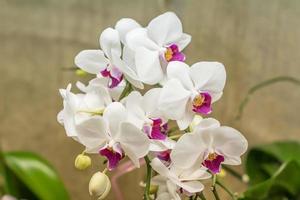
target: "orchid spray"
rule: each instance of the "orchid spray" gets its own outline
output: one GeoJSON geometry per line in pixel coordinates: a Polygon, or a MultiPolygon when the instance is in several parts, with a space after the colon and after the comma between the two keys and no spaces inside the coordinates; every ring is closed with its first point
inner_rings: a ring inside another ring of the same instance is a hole
{"type": "MultiPolygon", "coordinates": [[[[219,184],[217,177],[222,171],[222,165],[241,165],[241,157],[247,149],[248,143],[244,136],[238,131],[230,127],[223,126],[215,119],[207,117],[213,110],[213,103],[221,98],[226,79],[226,73],[224,65],[218,62],[198,62],[190,66],[185,63],[186,57],[182,51],[191,42],[191,36],[183,32],[181,21],[173,12],[167,12],[152,19],[146,27],[141,26],[138,22],[129,18],[124,18],[118,21],[114,27],[107,28],[101,33],[99,41],[101,49],[83,50],[75,57],[75,64],[82,70],[95,76],[86,86],[80,82],[76,84],[81,93],[75,94],[71,92],[71,84],[65,89],[61,89],[60,93],[63,99],[63,109],[58,115],[58,120],[65,128],[67,135],[83,145],[86,150],[76,158],[75,166],[82,171],[91,165],[91,160],[87,154],[94,153],[105,158],[106,162],[103,172],[97,172],[91,179],[89,186],[90,194],[102,200],[106,197],[111,187],[111,181],[106,172],[115,170],[123,159],[129,158],[135,168],[145,163],[147,168],[147,178],[145,182],[144,199],[170,200],[191,199],[205,199],[203,180],[212,180],[212,192],[216,199],[220,198],[214,185],[219,184]]],[[[222,183],[222,188],[229,191],[222,183]]],[[[237,197],[232,195],[233,200],[237,197]]]]}

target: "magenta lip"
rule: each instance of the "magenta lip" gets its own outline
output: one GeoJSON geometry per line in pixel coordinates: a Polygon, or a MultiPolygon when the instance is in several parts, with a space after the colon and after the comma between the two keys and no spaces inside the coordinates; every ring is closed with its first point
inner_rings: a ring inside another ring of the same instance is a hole
{"type": "Polygon", "coordinates": [[[193,110],[194,112],[202,114],[206,114],[206,115],[211,113],[212,112],[211,103],[212,99],[210,94],[206,92],[203,92],[198,95],[201,95],[204,99],[203,103],[199,106],[193,105],[193,110]]]}
{"type": "Polygon", "coordinates": [[[204,160],[205,161],[201,164],[207,168],[214,174],[220,173],[221,169],[221,163],[224,162],[224,156],[216,154],[216,157],[213,159],[212,160],[208,159],[204,160]]]}
{"type": "Polygon", "coordinates": [[[172,51],[172,56],[170,60],[168,60],[169,62],[172,61],[181,61],[181,62],[185,61],[185,55],[181,52],[179,50],[178,46],[175,44],[170,45],[169,47],[166,47],[172,51]]]}
{"type": "Polygon", "coordinates": [[[151,127],[150,127],[147,125],[146,124],[143,128],[143,131],[147,134],[150,139],[159,140],[165,140],[167,136],[168,124],[163,122],[161,118],[151,118],[152,122],[153,122],[151,127]]]}
{"type": "Polygon", "coordinates": [[[111,148],[107,148],[107,147],[105,148],[100,150],[99,153],[101,155],[106,157],[108,161],[108,162],[107,166],[110,171],[116,168],[118,165],[120,161],[124,156],[124,155],[121,148],[120,147],[116,147],[119,148],[120,152],[116,151],[115,151],[111,148]]]}
{"type": "Polygon", "coordinates": [[[113,67],[109,72],[108,68],[106,68],[102,71],[100,72],[103,77],[106,77],[110,79],[109,84],[108,82],[108,87],[111,88],[113,88],[119,85],[119,84],[123,79],[123,75],[121,71],[119,71],[119,69],[115,67],[113,67]]]}

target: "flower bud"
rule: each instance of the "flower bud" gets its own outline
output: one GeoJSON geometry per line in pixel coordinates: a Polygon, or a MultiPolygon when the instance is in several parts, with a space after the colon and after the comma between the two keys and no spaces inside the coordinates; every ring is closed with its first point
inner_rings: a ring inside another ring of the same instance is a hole
{"type": "Polygon", "coordinates": [[[80,170],[83,170],[87,168],[91,165],[91,158],[89,156],[82,154],[80,154],[76,157],[75,162],[75,167],[80,170]]]}
{"type": "Polygon", "coordinates": [[[150,185],[150,188],[149,193],[152,194],[156,194],[158,190],[158,186],[156,185],[150,185]]]}
{"type": "Polygon", "coordinates": [[[77,69],[75,73],[77,73],[75,74],[82,77],[87,75],[87,72],[84,71],[80,69],[77,69]]]}
{"type": "Polygon", "coordinates": [[[201,122],[203,118],[199,115],[195,115],[189,127],[190,132],[192,132],[197,125],[201,122]]]}
{"type": "Polygon", "coordinates": [[[105,198],[108,194],[111,188],[111,183],[107,175],[101,172],[96,172],[91,178],[89,184],[89,192],[91,196],[94,196],[98,198],[98,200],[101,200],[105,198]]]}

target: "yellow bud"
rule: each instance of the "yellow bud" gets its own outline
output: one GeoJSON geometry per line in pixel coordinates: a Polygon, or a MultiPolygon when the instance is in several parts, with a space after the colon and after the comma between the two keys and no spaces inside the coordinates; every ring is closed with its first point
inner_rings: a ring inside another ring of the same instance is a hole
{"type": "Polygon", "coordinates": [[[90,195],[95,197],[99,200],[101,200],[105,198],[108,194],[111,188],[111,183],[108,177],[105,173],[100,172],[96,172],[91,178],[89,184],[89,191],[90,195]]]}
{"type": "Polygon", "coordinates": [[[158,188],[158,186],[156,185],[150,185],[150,191],[149,189],[150,194],[155,194],[157,192],[158,188]]]}
{"type": "Polygon", "coordinates": [[[82,76],[86,76],[87,74],[88,73],[80,69],[77,69],[75,73],[77,74],[75,75],[82,76]]]}
{"type": "Polygon", "coordinates": [[[76,157],[75,162],[75,167],[80,170],[83,170],[88,168],[91,164],[91,158],[89,156],[81,154],[80,154],[76,157]]]}
{"type": "Polygon", "coordinates": [[[219,172],[218,177],[224,178],[226,175],[226,171],[223,169],[221,169],[220,174],[219,172]]]}
{"type": "Polygon", "coordinates": [[[192,132],[197,125],[201,122],[203,118],[199,115],[195,115],[189,127],[190,132],[192,132]]]}
{"type": "Polygon", "coordinates": [[[249,183],[250,178],[249,177],[247,174],[243,174],[242,177],[242,181],[245,183],[249,183]]]}

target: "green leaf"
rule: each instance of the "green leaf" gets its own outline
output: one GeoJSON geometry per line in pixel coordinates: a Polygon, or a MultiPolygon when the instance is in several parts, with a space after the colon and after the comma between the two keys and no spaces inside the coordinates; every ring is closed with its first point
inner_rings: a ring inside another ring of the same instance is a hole
{"type": "Polygon", "coordinates": [[[250,184],[253,185],[264,181],[270,178],[275,171],[280,167],[282,163],[292,160],[294,160],[300,164],[300,143],[296,142],[288,141],[286,142],[278,142],[253,148],[249,152],[246,159],[246,171],[250,178],[250,184]]]}
{"type": "Polygon", "coordinates": [[[249,188],[244,194],[244,200],[258,200],[279,199],[296,199],[300,197],[300,180],[297,175],[300,169],[300,165],[298,161],[292,160],[282,164],[272,177],[265,181],[255,185],[249,188]]]}
{"type": "Polygon", "coordinates": [[[56,172],[52,166],[46,161],[40,157],[32,153],[26,152],[12,152],[8,153],[3,153],[3,156],[6,170],[5,171],[6,180],[8,181],[7,186],[9,190],[20,198],[31,196],[31,199],[50,200],[56,199],[63,200],[68,200],[69,198],[65,188],[62,182],[59,178],[56,172]]]}
{"type": "Polygon", "coordinates": [[[257,200],[264,199],[262,200],[271,199],[295,199],[300,198],[300,179],[298,175],[300,170],[300,143],[289,141],[284,142],[278,142],[267,145],[252,148],[249,152],[246,159],[246,171],[249,176],[250,180],[250,188],[244,193],[245,199],[257,200]]]}

